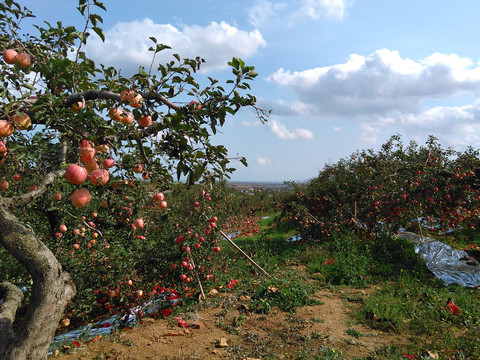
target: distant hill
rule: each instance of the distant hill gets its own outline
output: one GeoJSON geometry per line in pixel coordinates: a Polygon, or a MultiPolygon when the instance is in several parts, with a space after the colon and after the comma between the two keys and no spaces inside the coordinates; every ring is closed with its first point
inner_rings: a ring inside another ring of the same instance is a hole
{"type": "Polygon", "coordinates": [[[261,182],[233,181],[229,181],[228,184],[229,186],[237,189],[246,191],[249,190],[253,190],[257,189],[259,190],[264,189],[279,190],[286,189],[288,186],[283,182],[261,182]]]}

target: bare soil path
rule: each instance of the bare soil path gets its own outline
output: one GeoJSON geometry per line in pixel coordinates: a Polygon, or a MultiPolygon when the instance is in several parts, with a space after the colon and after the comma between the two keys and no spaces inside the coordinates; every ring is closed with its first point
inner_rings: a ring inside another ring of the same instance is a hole
{"type": "Polygon", "coordinates": [[[314,354],[319,348],[326,347],[340,351],[348,360],[366,356],[382,346],[391,344],[400,345],[409,341],[404,336],[391,332],[378,331],[359,324],[349,315],[376,287],[366,289],[343,288],[342,290],[322,290],[313,295],[322,305],[306,306],[298,309],[295,314],[274,309],[267,315],[248,312],[248,299],[243,298],[239,299],[227,294],[210,295],[204,306],[194,312],[181,314],[171,318],[156,320],[147,320],[144,325],[90,342],[69,350],[69,354],[56,357],[63,360],[78,359],[105,359],[126,360],[155,359],[295,359],[303,352],[314,354]],[[186,321],[189,326],[185,328],[179,327],[176,319],[178,317],[186,321]]]}

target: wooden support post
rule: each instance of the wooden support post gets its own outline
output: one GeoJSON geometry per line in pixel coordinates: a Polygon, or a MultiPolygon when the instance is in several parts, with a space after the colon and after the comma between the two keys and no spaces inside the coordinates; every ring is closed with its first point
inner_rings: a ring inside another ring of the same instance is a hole
{"type": "Polygon", "coordinates": [[[237,245],[221,230],[220,231],[221,235],[228,241],[245,257],[260,270],[267,276],[270,277],[272,276],[269,274],[261,267],[248,255],[237,245]]]}

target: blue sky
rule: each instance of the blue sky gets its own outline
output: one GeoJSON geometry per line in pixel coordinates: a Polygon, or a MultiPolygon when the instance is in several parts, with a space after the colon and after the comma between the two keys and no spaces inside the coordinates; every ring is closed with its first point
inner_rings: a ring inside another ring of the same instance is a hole
{"type": "MultiPolygon", "coordinates": [[[[170,46],[183,57],[201,56],[207,60],[202,75],[226,80],[230,71],[226,64],[233,56],[241,57],[248,65],[254,65],[259,75],[252,85],[252,93],[257,96],[259,106],[273,112],[268,122],[262,126],[251,111],[243,111],[229,121],[213,141],[227,146],[232,157],[238,155],[247,157],[249,167],[233,162],[237,169],[231,180],[246,181],[300,181],[315,177],[325,164],[347,157],[356,150],[369,148],[376,149],[392,135],[401,133],[404,143],[414,140],[422,145],[430,134],[436,137],[443,146],[461,150],[469,146],[480,147],[480,103],[477,99],[480,89],[480,2],[473,0],[309,0],[279,1],[257,0],[202,1],[104,0],[108,12],[96,11],[104,18],[105,44],[92,36],[85,50],[95,61],[119,67],[126,74],[150,63],[148,50],[151,36],[170,46]]],[[[21,2],[36,13],[38,19],[82,26],[82,18],[75,9],[76,1],[56,0],[31,0],[21,2]]]]}

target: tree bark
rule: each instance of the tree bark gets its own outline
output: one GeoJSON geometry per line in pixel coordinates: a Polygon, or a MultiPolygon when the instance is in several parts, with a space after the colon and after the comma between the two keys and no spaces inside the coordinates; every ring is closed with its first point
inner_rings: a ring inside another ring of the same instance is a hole
{"type": "Polygon", "coordinates": [[[67,272],[63,271],[61,265],[50,250],[35,235],[32,230],[28,228],[9,211],[5,199],[0,198],[0,244],[16,258],[22,265],[26,267],[33,280],[31,299],[27,306],[24,319],[15,320],[15,314],[22,301],[22,295],[19,289],[8,283],[1,283],[0,288],[0,295],[4,293],[4,302],[0,310],[0,360],[38,360],[47,358],[49,347],[68,301],[76,294],[75,286],[67,272]],[[18,330],[15,334],[12,327],[14,321],[18,330]]]}

